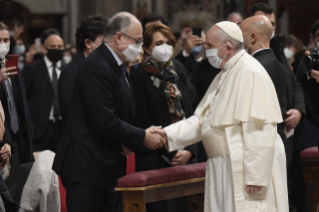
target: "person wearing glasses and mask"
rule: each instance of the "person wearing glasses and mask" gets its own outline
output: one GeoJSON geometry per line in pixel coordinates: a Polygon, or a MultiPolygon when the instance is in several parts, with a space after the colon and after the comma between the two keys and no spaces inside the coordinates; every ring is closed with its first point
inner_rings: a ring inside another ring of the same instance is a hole
{"type": "MultiPolygon", "coordinates": [[[[133,83],[136,99],[137,116],[135,125],[145,129],[153,125],[164,127],[177,122],[192,115],[193,109],[189,91],[187,86],[186,77],[182,70],[177,69],[174,63],[171,59],[176,41],[174,36],[172,30],[162,23],[155,23],[145,29],[144,36],[144,57],[141,64],[136,68],[131,68],[131,78],[133,83]]],[[[136,156],[136,171],[143,171],[164,168],[174,166],[184,165],[190,162],[194,162],[197,147],[196,144],[170,153],[164,148],[155,151],[144,148],[144,150],[135,152],[136,156]]],[[[153,212],[158,211],[187,211],[187,203],[181,199],[176,200],[164,201],[147,204],[147,211],[153,212]]]]}
{"type": "Polygon", "coordinates": [[[62,118],[63,128],[65,128],[68,118],[68,111],[71,104],[72,95],[73,87],[74,83],[81,65],[84,61],[97,47],[101,45],[103,41],[103,37],[104,29],[107,24],[107,20],[103,16],[99,15],[92,15],[83,20],[80,26],[77,28],[76,37],[77,48],[79,53],[75,57],[70,64],[68,64],[61,74],[58,84],[58,92],[60,109],[62,118]]]}
{"type": "Polygon", "coordinates": [[[67,190],[67,212],[107,211],[114,212],[117,208],[118,202],[113,194],[119,178],[125,175],[126,157],[121,154],[123,145],[136,152],[146,146],[151,149],[156,149],[164,146],[166,142],[160,135],[151,133],[156,127],[150,128],[146,130],[132,125],[136,119],[136,110],[133,86],[125,68],[125,61],[134,60],[140,52],[143,41],[142,28],[141,24],[134,15],[126,12],[120,12],[109,19],[104,31],[104,43],[94,51],[90,55],[81,66],[74,84],[72,96],[71,107],[67,124],[53,164],[53,170],[61,177],[63,184],[67,190]]]}

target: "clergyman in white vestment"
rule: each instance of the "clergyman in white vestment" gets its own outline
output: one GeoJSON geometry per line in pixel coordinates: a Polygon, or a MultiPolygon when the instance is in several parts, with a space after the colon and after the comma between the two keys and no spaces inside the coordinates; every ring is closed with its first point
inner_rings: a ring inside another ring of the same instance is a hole
{"type": "Polygon", "coordinates": [[[225,21],[216,24],[208,31],[205,44],[207,58],[211,65],[222,70],[215,78],[192,117],[169,126],[162,130],[158,129],[153,131],[167,137],[167,144],[170,151],[174,151],[202,140],[208,157],[206,171],[205,212],[289,212],[286,176],[286,166],[284,146],[280,137],[277,133],[277,123],[283,122],[275,88],[268,74],[261,64],[243,50],[243,38],[241,30],[235,23],[225,21]]]}

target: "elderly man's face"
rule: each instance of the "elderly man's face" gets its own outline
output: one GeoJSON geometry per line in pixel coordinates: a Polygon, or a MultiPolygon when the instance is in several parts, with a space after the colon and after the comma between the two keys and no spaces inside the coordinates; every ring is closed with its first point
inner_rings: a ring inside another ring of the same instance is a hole
{"type": "Polygon", "coordinates": [[[218,55],[221,59],[222,58],[225,56],[225,49],[227,48],[221,48],[223,47],[225,43],[222,42],[220,38],[217,37],[217,33],[220,29],[216,26],[215,25],[207,32],[205,44],[205,48],[206,50],[213,49],[221,49],[218,51],[218,55]]]}
{"type": "Polygon", "coordinates": [[[138,43],[137,40],[142,40],[143,38],[143,31],[142,26],[140,22],[136,20],[132,20],[132,24],[130,28],[130,29],[125,32],[121,32],[120,36],[121,36],[120,41],[122,45],[120,45],[117,47],[119,51],[123,51],[128,47],[126,46],[132,44],[136,44],[138,43]]]}

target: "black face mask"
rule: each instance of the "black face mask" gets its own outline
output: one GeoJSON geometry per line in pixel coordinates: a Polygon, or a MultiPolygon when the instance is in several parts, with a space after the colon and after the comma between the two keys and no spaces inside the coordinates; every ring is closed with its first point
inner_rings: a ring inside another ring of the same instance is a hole
{"type": "Polygon", "coordinates": [[[57,49],[47,49],[47,56],[52,62],[56,62],[60,61],[63,57],[63,50],[57,49]]]}

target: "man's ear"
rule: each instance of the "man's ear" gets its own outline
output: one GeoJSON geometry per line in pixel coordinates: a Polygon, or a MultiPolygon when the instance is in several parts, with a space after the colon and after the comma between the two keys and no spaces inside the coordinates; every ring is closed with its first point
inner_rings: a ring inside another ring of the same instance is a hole
{"type": "Polygon", "coordinates": [[[85,39],[84,42],[85,45],[87,49],[91,49],[91,41],[89,39],[85,39]]]}
{"type": "Polygon", "coordinates": [[[115,42],[116,44],[120,44],[122,39],[122,34],[119,32],[118,32],[114,35],[115,37],[115,42]]]}
{"type": "Polygon", "coordinates": [[[257,37],[255,33],[252,33],[250,37],[250,42],[253,46],[256,42],[257,40],[257,37]]]}

